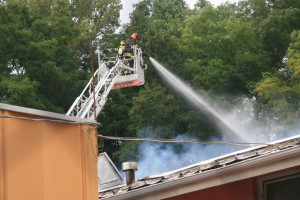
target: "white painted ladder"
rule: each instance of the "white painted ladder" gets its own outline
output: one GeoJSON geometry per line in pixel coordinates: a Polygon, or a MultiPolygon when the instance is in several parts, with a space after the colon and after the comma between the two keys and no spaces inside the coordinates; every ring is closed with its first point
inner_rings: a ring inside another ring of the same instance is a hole
{"type": "Polygon", "coordinates": [[[136,86],[144,84],[144,70],[146,68],[143,62],[142,55],[142,49],[133,46],[134,55],[133,59],[134,63],[133,68],[129,67],[128,64],[129,59],[116,59],[115,63],[113,63],[113,67],[109,68],[112,64],[112,62],[105,62],[99,65],[99,67],[94,74],[95,94],[95,103],[96,111],[94,108],[94,96],[92,84],[92,77],[80,95],[76,99],[70,108],[66,115],[89,119],[95,119],[95,113],[97,117],[101,111],[106,103],[108,94],[112,89],[116,89],[126,87],[136,86]],[[130,71],[128,74],[124,73],[125,70],[130,71]]]}

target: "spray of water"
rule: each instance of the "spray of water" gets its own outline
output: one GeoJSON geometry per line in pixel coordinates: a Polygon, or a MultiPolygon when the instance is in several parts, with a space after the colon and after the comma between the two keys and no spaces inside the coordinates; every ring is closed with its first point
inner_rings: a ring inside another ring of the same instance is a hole
{"type": "Polygon", "coordinates": [[[201,111],[203,111],[213,116],[216,121],[221,123],[217,123],[217,125],[224,127],[224,126],[234,134],[244,141],[248,142],[251,141],[250,134],[246,134],[246,130],[243,129],[240,124],[232,120],[234,114],[226,112],[219,107],[216,103],[212,103],[213,101],[207,97],[196,92],[179,78],[168,70],[155,60],[151,57],[150,59],[153,65],[166,82],[172,87],[180,94],[189,102],[195,107],[201,111]]]}

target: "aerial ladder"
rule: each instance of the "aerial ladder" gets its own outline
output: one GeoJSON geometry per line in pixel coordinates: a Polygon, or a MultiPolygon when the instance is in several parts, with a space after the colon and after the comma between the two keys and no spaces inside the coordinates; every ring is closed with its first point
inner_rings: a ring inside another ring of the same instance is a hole
{"type": "Polygon", "coordinates": [[[147,67],[144,62],[142,57],[143,53],[141,49],[135,46],[132,47],[133,53],[133,57],[128,58],[124,58],[117,56],[115,61],[100,61],[100,51],[98,51],[99,68],[95,71],[94,76],[94,81],[92,77],[80,95],[76,99],[68,111],[66,115],[79,117],[80,118],[93,119],[99,115],[105,104],[108,98],[109,93],[113,89],[118,89],[128,87],[143,85],[145,81],[144,75],[144,71],[147,67]],[[129,64],[133,61],[133,65],[129,64]]]}

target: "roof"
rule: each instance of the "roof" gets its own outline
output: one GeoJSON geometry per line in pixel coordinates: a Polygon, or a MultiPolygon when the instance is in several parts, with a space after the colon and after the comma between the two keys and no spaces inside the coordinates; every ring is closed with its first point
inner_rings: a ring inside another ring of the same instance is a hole
{"type": "MultiPolygon", "coordinates": [[[[242,168],[246,169],[259,164],[274,162],[276,160],[281,160],[292,156],[296,156],[300,158],[300,135],[273,142],[268,145],[264,145],[253,147],[221,156],[176,170],[148,177],[138,180],[129,186],[125,185],[122,185],[117,188],[99,193],[99,199],[138,199],[137,196],[145,195],[147,193],[152,193],[173,187],[186,184],[205,179],[211,176],[219,176],[224,173],[230,174],[236,173],[238,168],[242,168]]],[[[295,165],[300,166],[298,161],[292,164],[288,163],[284,166],[275,168],[278,169],[295,165]]],[[[225,180],[224,182],[238,180],[238,178],[247,178],[248,174],[241,177],[237,176],[229,180],[225,180]]],[[[269,171],[260,169],[256,173],[252,173],[252,175],[260,175],[269,171]]]]}
{"type": "Polygon", "coordinates": [[[20,112],[31,115],[39,116],[56,119],[60,120],[64,120],[76,122],[87,123],[94,123],[97,121],[93,120],[87,119],[70,116],[69,116],[65,114],[60,114],[52,112],[29,108],[12,105],[0,103],[0,110],[6,110],[14,112],[20,112]]]}

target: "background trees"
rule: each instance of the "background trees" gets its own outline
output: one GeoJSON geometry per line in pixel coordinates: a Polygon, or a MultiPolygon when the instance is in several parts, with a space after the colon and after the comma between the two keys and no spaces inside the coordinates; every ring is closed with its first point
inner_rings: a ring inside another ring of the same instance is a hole
{"type": "MultiPolygon", "coordinates": [[[[98,37],[102,49],[118,47],[120,40],[126,40],[135,31],[142,36],[141,47],[155,58],[197,90],[202,90],[228,107],[232,106],[239,100],[244,98],[255,99],[255,118],[267,117],[291,129],[296,128],[299,117],[299,74],[300,40],[299,36],[300,22],[300,5],[298,1],[271,0],[265,1],[247,0],[234,4],[226,3],[215,8],[207,0],[199,0],[194,9],[189,9],[183,0],[145,0],[135,5],[134,10],[130,16],[131,21],[120,32],[116,32],[119,20],[120,0],[97,1],[93,0],[84,1],[50,0],[43,1],[31,0],[25,1],[9,0],[0,2],[0,102],[65,113],[90,77],[90,63],[89,40],[98,37]]],[[[104,109],[98,118],[102,126],[99,130],[102,135],[172,138],[180,134],[203,140],[218,136],[221,132],[205,114],[197,112],[182,99],[161,80],[147,59],[149,66],[146,75],[146,82],[145,86],[112,91],[104,109]]],[[[104,148],[112,157],[114,161],[120,162],[137,156],[136,151],[139,144],[135,142],[105,141],[104,148]]]]}
{"type": "Polygon", "coordinates": [[[1,6],[0,18],[1,22],[0,33],[1,31],[1,41],[0,54],[1,72],[0,85],[1,87],[0,98],[2,102],[11,103],[19,105],[65,113],[75,98],[80,92],[83,86],[88,78],[87,74],[89,67],[89,40],[95,38],[97,33],[115,25],[118,23],[118,9],[120,9],[119,1],[101,1],[101,5],[98,1],[91,1],[87,8],[83,6],[84,2],[71,2],[64,0],[46,1],[42,4],[38,1],[6,1],[1,6]],[[89,31],[80,23],[89,18],[89,31]],[[20,82],[24,84],[23,88],[15,82],[20,82]],[[109,12],[109,17],[101,11],[109,12]],[[24,88],[32,91],[25,93],[24,88]]]}
{"type": "Polygon", "coordinates": [[[254,91],[258,97],[258,105],[267,107],[269,113],[271,113],[278,118],[279,118],[279,122],[290,126],[293,125],[298,125],[297,122],[299,118],[299,112],[300,104],[299,106],[300,90],[299,78],[300,72],[300,36],[299,31],[294,31],[291,35],[291,40],[284,63],[284,67],[279,70],[274,74],[266,73],[261,81],[256,84],[254,91]]]}
{"type": "MultiPolygon", "coordinates": [[[[139,32],[142,36],[142,46],[170,70],[182,78],[195,88],[204,90],[214,98],[220,100],[224,105],[232,106],[241,98],[255,98],[255,112],[257,118],[267,117],[270,119],[292,127],[299,118],[298,114],[299,106],[293,99],[297,99],[294,70],[289,69],[291,59],[293,64],[297,65],[292,56],[288,47],[291,40],[290,36],[293,31],[299,29],[298,24],[299,19],[297,3],[286,3],[279,1],[257,1],[253,0],[243,1],[238,4],[224,4],[216,8],[212,7],[209,2],[201,0],[196,5],[195,9],[191,10],[187,8],[183,1],[143,1],[135,6],[135,10],[131,15],[131,22],[123,32],[128,35],[133,32],[139,32]],[[177,14],[172,14],[175,9],[177,14]]],[[[150,66],[146,73],[146,84],[134,99],[129,115],[130,119],[129,129],[136,128],[130,135],[146,137],[172,138],[180,134],[188,135],[203,140],[219,135],[220,131],[206,115],[195,111],[168,88],[163,81],[159,80],[155,71],[150,66]],[[149,135],[149,128],[154,135],[149,135]]],[[[128,143],[122,143],[120,149],[114,155],[122,160],[124,149],[128,149],[128,143]]],[[[137,145],[131,145],[131,151],[136,151],[137,145]]]]}

